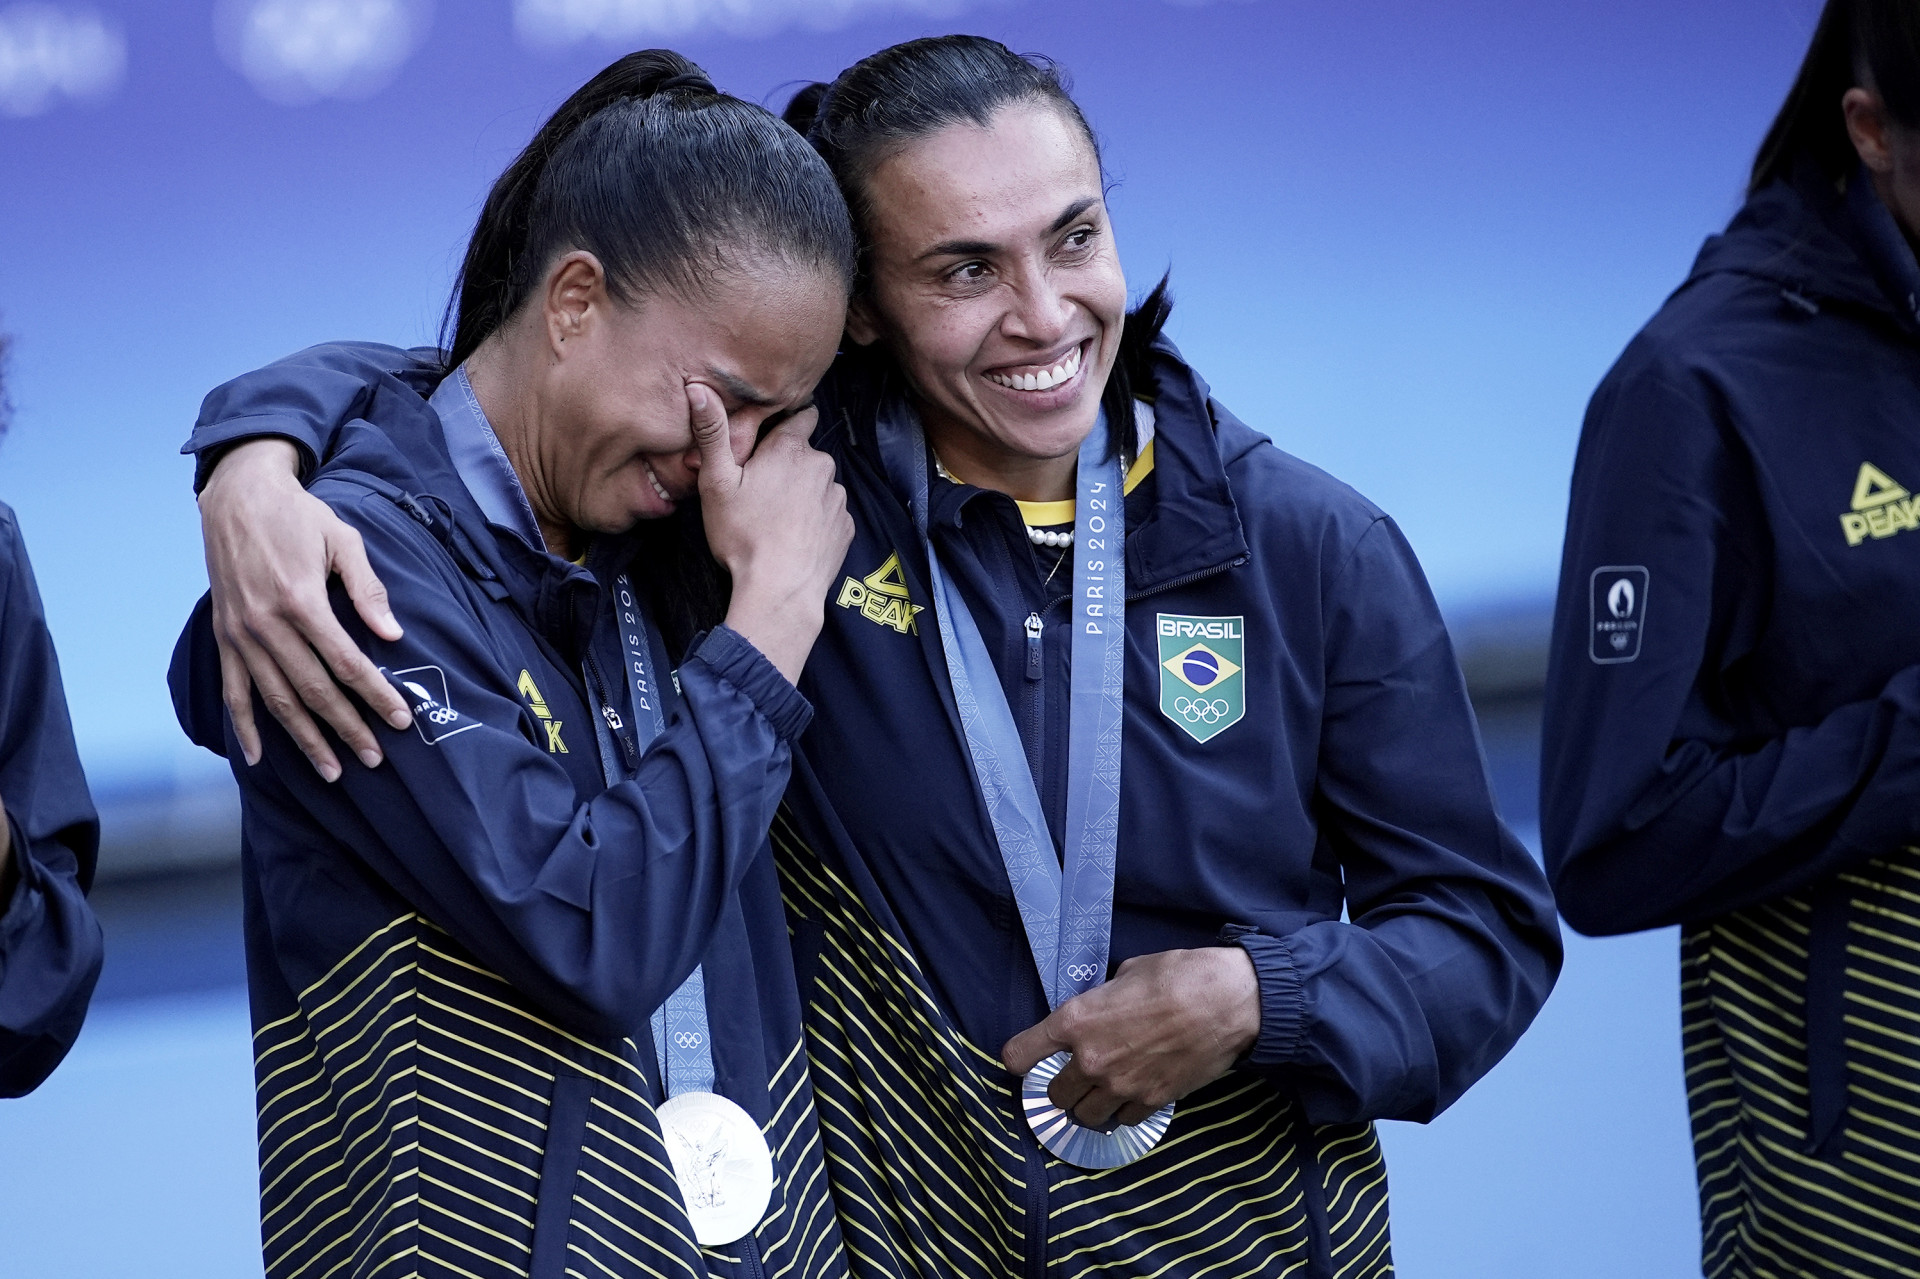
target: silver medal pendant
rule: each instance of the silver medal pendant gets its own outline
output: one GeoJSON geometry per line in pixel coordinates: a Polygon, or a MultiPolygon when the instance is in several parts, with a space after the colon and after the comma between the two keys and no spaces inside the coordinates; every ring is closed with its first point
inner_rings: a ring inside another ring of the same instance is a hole
{"type": "Polygon", "coordinates": [[[1048,1098],[1048,1087],[1069,1061],[1071,1055],[1063,1050],[1039,1063],[1025,1076],[1022,1089],[1024,1111],[1029,1124],[1041,1146],[1066,1163],[1088,1170],[1115,1168],[1137,1160],[1153,1149],[1166,1133],[1175,1111],[1171,1102],[1137,1125],[1119,1125],[1107,1132],[1082,1125],[1048,1098]]]}
{"type": "Polygon", "coordinates": [[[731,1244],[753,1231],[766,1214],[773,1187],[773,1159],[760,1128],[739,1105],[713,1092],[694,1091],[670,1097],[656,1112],[671,1165],[683,1197],[696,1240],[707,1247],[731,1244]]]}

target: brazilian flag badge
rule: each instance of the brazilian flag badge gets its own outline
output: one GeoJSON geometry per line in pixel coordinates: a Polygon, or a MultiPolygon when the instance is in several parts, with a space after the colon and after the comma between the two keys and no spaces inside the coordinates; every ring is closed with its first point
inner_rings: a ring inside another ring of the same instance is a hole
{"type": "Polygon", "coordinates": [[[1244,686],[1244,617],[1189,616],[1157,614],[1157,629],[1162,713],[1199,742],[1205,742],[1243,718],[1245,709],[1244,686]]]}

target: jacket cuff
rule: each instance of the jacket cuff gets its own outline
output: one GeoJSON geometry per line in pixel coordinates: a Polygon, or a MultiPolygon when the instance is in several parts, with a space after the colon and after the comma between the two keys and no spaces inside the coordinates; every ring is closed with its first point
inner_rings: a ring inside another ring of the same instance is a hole
{"type": "Polygon", "coordinates": [[[813,711],[809,702],[751,642],[737,632],[721,624],[696,641],[691,656],[705,663],[721,678],[745,695],[768,721],[782,740],[790,743],[809,725],[813,711]]]}
{"type": "Polygon", "coordinates": [[[1242,1066],[1271,1067],[1292,1064],[1303,1051],[1307,1036],[1307,1010],[1304,986],[1286,941],[1240,925],[1228,925],[1220,934],[1221,942],[1240,946],[1252,961],[1260,989],[1261,1019],[1259,1034],[1252,1048],[1237,1064],[1242,1066]]]}
{"type": "Polygon", "coordinates": [[[195,456],[194,492],[198,495],[226,450],[233,445],[260,438],[283,438],[294,444],[299,454],[299,479],[303,486],[309,482],[317,468],[318,460],[308,424],[297,418],[268,414],[235,417],[197,429],[180,451],[195,456]]]}

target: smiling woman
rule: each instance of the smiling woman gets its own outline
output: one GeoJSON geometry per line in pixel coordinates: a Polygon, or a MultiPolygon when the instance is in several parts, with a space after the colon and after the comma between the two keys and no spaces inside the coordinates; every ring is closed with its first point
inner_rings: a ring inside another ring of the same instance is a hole
{"type": "Polygon", "coordinates": [[[799,751],[789,813],[774,834],[794,913],[816,1085],[830,1113],[863,1117],[825,1127],[839,1206],[873,1274],[1390,1274],[1385,1179],[1371,1120],[1432,1117],[1496,1062],[1541,1007],[1561,956],[1543,878],[1494,813],[1471,712],[1440,620],[1406,543],[1381,511],[1240,425],[1158,332],[1169,308],[1164,284],[1131,316],[1094,135],[1054,68],[987,40],[958,36],[910,42],[876,53],[788,108],[839,177],[867,247],[841,359],[818,394],[857,525],[848,575],[802,684],[825,712],[799,751]],[[863,603],[877,592],[906,602],[904,625],[879,627],[863,603]]]}

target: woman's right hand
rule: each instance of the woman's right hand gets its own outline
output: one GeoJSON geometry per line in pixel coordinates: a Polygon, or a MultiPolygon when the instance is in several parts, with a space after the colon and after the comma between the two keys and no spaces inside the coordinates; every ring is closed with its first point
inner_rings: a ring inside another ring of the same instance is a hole
{"type": "Polygon", "coordinates": [[[338,573],[360,616],[374,633],[389,641],[401,639],[401,629],[389,608],[385,589],[370,567],[359,534],[300,486],[296,448],[284,439],[259,439],[236,445],[221,458],[199,497],[212,606],[212,623],[221,661],[223,697],[245,758],[251,766],[261,758],[260,737],[253,717],[252,688],[328,782],[338,780],[342,767],[314,719],[317,714],[370,769],[383,760],[378,741],[342,688],[350,689],[397,730],[412,723],[408,707],[340,625],[328,600],[329,577],[338,573]]]}
{"type": "Polygon", "coordinates": [[[735,457],[726,410],[716,390],[690,382],[687,391],[695,440],[700,452],[699,489],[709,550],[732,576],[732,593],[725,623],[752,643],[791,682],[796,683],[823,622],[826,597],[840,571],[854,530],[843,487],[836,482],[834,461],[808,443],[818,415],[812,408],[803,410],[767,433],[743,462],[735,457]]]}

